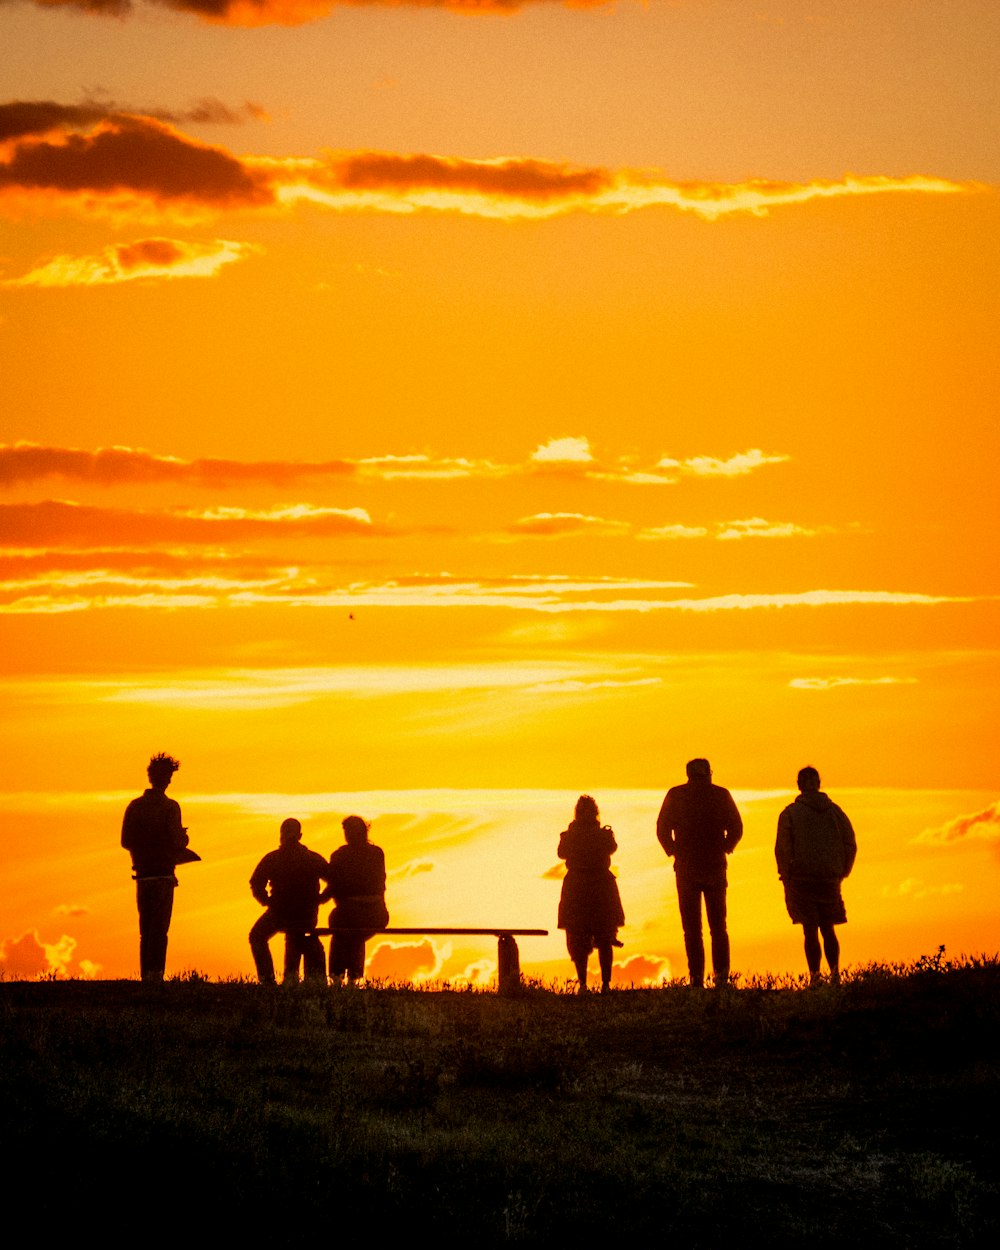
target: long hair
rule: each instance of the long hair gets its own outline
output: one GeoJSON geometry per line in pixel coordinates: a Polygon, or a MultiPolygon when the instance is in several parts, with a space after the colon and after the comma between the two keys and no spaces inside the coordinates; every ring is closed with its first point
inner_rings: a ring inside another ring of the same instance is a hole
{"type": "Polygon", "coordinates": [[[599,823],[599,813],[598,806],[594,798],[589,795],[581,795],[578,799],[575,806],[575,820],[580,823],[599,823]]]}

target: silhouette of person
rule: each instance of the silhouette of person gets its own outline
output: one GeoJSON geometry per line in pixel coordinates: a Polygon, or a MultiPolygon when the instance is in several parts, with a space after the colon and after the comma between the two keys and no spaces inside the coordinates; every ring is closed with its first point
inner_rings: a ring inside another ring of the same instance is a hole
{"type": "Polygon", "coordinates": [[[185,853],[189,838],[183,825],[179,803],[164,794],[181,763],[164,752],[151,757],[147,769],[149,787],[143,794],[129,803],[123,818],[121,844],[131,855],[136,891],[140,938],[140,969],[143,982],[161,982],[164,974],[168,935],[176,885],[175,867],[181,860],[194,857],[192,852],[185,853]]]}
{"type": "Polygon", "coordinates": [[[567,950],[576,969],[581,995],[587,991],[587,967],[590,953],[597,947],[603,992],[610,990],[614,946],[622,946],[617,939],[617,929],[626,923],[616,880],[610,869],[611,856],[618,849],[612,828],[600,825],[598,805],[590,795],[581,795],[576,804],[574,819],[560,837],[557,854],[567,864],[567,873],[563,880],[557,920],[558,927],[566,931],[567,950]]]}
{"type": "Polygon", "coordinates": [[[325,858],[301,845],[301,824],[296,818],[288,818],[280,825],[279,848],[263,856],[250,878],[250,888],[255,899],[267,909],[254,924],[249,934],[249,941],[259,980],[264,984],[275,984],[274,966],[268,941],[279,932],[285,933],[284,984],[297,984],[300,959],[304,961],[305,979],[325,979],[325,957],[320,939],[316,934],[305,935],[317,925],[320,890],[319,882],[328,880],[328,868],[325,858]]]}
{"type": "Polygon", "coordinates": [[[775,850],[778,872],[784,886],[786,908],[793,924],[802,924],[806,959],[812,985],[820,983],[820,934],[833,984],[840,983],[840,946],[834,927],[847,921],[840,883],[851,873],[857,853],[855,833],[848,817],[820,788],[820,775],[814,767],[808,766],[799,771],[797,781],[800,795],[779,814],[775,850]]]}
{"type": "Polygon", "coordinates": [[[710,929],[714,985],[719,989],[727,985],[730,971],[730,946],[726,923],[727,909],[727,855],[731,854],[742,837],[742,819],[729,791],[711,782],[712,772],[708,759],[696,758],[686,764],[687,783],[670,789],[664,799],[657,821],[657,837],[667,856],[673,858],[679,906],[691,987],[701,988],[704,983],[705,955],[702,931],[702,897],[710,929]]]}
{"type": "Polygon", "coordinates": [[[351,815],[341,821],[346,844],[332,853],[329,864],[329,885],[323,896],[334,898],[335,906],[330,915],[330,926],[333,931],[330,949],[329,972],[334,984],[340,985],[345,973],[349,982],[357,981],[364,976],[366,941],[388,925],[389,917],[385,902],[386,875],[384,853],[380,848],[369,841],[369,823],[359,816],[351,815]]]}

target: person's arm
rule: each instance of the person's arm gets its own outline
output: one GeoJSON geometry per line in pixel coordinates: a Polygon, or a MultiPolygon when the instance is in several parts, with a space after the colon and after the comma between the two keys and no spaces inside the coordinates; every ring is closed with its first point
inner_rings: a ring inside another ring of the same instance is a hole
{"type": "Polygon", "coordinates": [[[726,835],[724,849],[727,855],[732,853],[740,841],[743,835],[743,822],[735,802],[727,790],[726,835]]]}
{"type": "Polygon", "coordinates": [[[187,829],[183,826],[180,806],[176,801],[168,800],[171,804],[170,811],[170,831],[172,840],[177,851],[181,851],[188,846],[189,840],[187,829]]]}
{"type": "Polygon", "coordinates": [[[269,876],[265,858],[257,866],[250,879],[250,887],[254,898],[264,907],[268,907],[270,903],[267,887],[269,883],[269,876]]]}
{"type": "Polygon", "coordinates": [[[850,875],[856,859],[857,849],[856,836],[851,823],[845,812],[837,807],[838,824],[840,829],[843,846],[845,865],[844,878],[850,875]]]}
{"type": "Polygon", "coordinates": [[[133,811],[134,800],[127,807],[123,818],[121,834],[121,846],[125,849],[130,850],[133,848],[135,836],[135,825],[133,811]]]}
{"type": "Polygon", "coordinates": [[[779,878],[783,881],[790,872],[793,852],[791,818],[786,808],[779,815],[777,826],[777,833],[775,847],[775,856],[779,878]]]}
{"type": "Polygon", "coordinates": [[[656,837],[665,852],[672,860],[677,849],[677,844],[674,840],[674,820],[673,805],[670,800],[670,795],[666,794],[660,812],[656,819],[656,837]]]}

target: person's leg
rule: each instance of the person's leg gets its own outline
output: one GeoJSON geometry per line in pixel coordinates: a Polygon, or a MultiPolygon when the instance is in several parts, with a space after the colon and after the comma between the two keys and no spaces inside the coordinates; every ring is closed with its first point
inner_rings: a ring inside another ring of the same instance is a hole
{"type": "Polygon", "coordinates": [[[361,934],[350,934],[347,939],[347,973],[349,981],[356,981],[363,978],[365,966],[365,937],[361,934]]]}
{"type": "Polygon", "coordinates": [[[705,955],[702,933],[701,899],[702,893],[701,886],[678,873],[676,877],[677,895],[689,973],[689,981],[692,987],[702,987],[704,982],[705,955]]]}
{"type": "Polygon", "coordinates": [[[295,931],[285,930],[282,985],[297,985],[299,981],[299,975],[302,953],[302,935],[295,931]]]}
{"type": "Polygon", "coordinates": [[[566,937],[567,950],[576,970],[580,993],[585,992],[587,987],[587,970],[591,945],[589,934],[583,934],[574,930],[566,930],[566,937]]]}
{"type": "Polygon", "coordinates": [[[345,945],[347,938],[345,934],[334,931],[332,935],[329,951],[329,975],[335,985],[341,985],[343,976],[347,970],[348,965],[345,945]]]}
{"type": "Polygon", "coordinates": [[[304,976],[307,981],[317,981],[325,984],[326,978],[326,959],[321,940],[314,934],[308,937],[304,936],[298,941],[303,958],[304,976]]]}
{"type": "Polygon", "coordinates": [[[815,983],[819,979],[820,972],[821,950],[820,946],[819,929],[817,924],[803,923],[804,949],[811,981],[815,983]]]}
{"type": "Polygon", "coordinates": [[[723,883],[704,887],[704,894],[707,918],[711,936],[711,944],[714,980],[716,989],[728,985],[730,970],[730,943],[727,928],[727,885],[723,883]]]}
{"type": "MultiPolygon", "coordinates": [[[[840,981],[839,959],[840,955],[840,947],[833,923],[820,925],[825,953],[830,972],[831,982],[838,985],[840,981]]],[[[816,960],[818,970],[819,962],[818,949],[816,960]]]]}
{"type": "Polygon", "coordinates": [[[165,967],[169,925],[171,920],[174,888],[174,880],[157,878],[137,880],[137,902],[139,917],[140,941],[140,966],[141,976],[144,981],[162,981],[165,967]]]}
{"type": "Polygon", "coordinates": [[[249,934],[249,943],[260,983],[274,985],[276,980],[273,961],[268,944],[269,940],[280,930],[269,911],[265,911],[253,926],[249,934]]]}
{"type": "Polygon", "coordinates": [[[610,989],[610,985],[613,963],[612,937],[608,935],[601,935],[597,942],[597,949],[601,973],[602,985],[602,992],[606,992],[610,989]]]}

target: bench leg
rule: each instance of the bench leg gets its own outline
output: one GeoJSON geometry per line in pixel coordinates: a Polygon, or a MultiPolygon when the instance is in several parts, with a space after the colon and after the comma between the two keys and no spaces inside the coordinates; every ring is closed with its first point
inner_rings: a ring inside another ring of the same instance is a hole
{"type": "Polygon", "coordinates": [[[498,990],[501,994],[519,989],[521,984],[520,976],[519,953],[515,938],[510,934],[499,934],[498,939],[498,990]]]}

